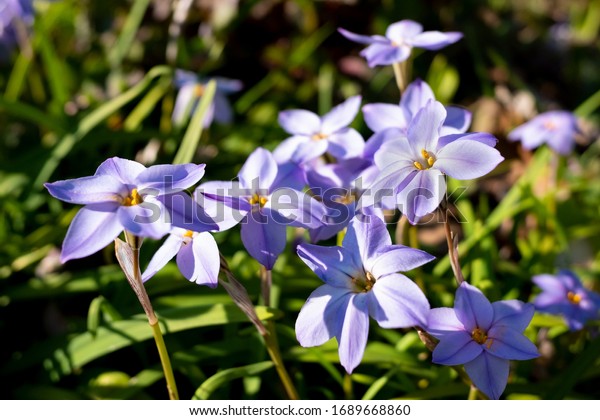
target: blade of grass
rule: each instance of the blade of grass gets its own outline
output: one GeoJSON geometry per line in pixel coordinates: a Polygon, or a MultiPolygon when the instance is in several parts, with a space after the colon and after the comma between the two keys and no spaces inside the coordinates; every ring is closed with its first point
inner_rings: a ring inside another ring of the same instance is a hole
{"type": "Polygon", "coordinates": [[[136,34],[142,21],[151,0],[136,0],[133,5],[124,25],[122,31],[115,44],[110,50],[109,55],[109,61],[113,68],[119,68],[126,55],[130,50],[136,34]]]}
{"type": "Polygon", "coordinates": [[[243,377],[256,375],[274,366],[272,361],[265,361],[249,365],[235,368],[227,369],[217,373],[209,378],[196,390],[192,399],[196,400],[200,399],[204,400],[208,399],[213,392],[219,387],[225,383],[243,377]]]}

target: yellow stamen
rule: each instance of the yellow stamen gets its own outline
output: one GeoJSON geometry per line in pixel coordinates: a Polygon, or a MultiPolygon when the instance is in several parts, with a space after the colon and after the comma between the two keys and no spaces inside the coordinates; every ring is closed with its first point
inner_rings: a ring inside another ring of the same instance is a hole
{"type": "Polygon", "coordinates": [[[255,193],[249,201],[250,204],[252,205],[259,204],[261,208],[264,207],[264,206],[268,201],[267,197],[261,196],[260,197],[258,193],[255,193]]]}
{"type": "Polygon", "coordinates": [[[573,293],[574,292],[569,291],[567,294],[567,298],[571,304],[578,304],[580,303],[582,299],[581,295],[573,293]]]}
{"type": "Polygon", "coordinates": [[[187,230],[183,236],[186,237],[192,238],[194,233],[193,231],[189,230],[187,230]]]}
{"type": "Polygon", "coordinates": [[[134,188],[128,197],[124,198],[123,203],[124,206],[132,206],[140,204],[143,202],[143,199],[138,192],[138,190],[134,188]]]}
{"type": "Polygon", "coordinates": [[[434,157],[430,156],[431,157],[427,158],[427,162],[430,168],[431,167],[432,167],[435,162],[435,161],[434,157]]]}
{"type": "Polygon", "coordinates": [[[376,282],[375,278],[370,272],[366,272],[365,277],[360,276],[352,279],[352,283],[356,286],[355,289],[356,292],[363,293],[369,292],[373,287],[376,282]]]}
{"type": "Polygon", "coordinates": [[[480,328],[476,327],[472,332],[471,337],[472,335],[473,340],[479,344],[483,344],[487,341],[487,337],[486,333],[482,330],[480,328]]]}
{"type": "Polygon", "coordinates": [[[423,165],[419,162],[418,161],[414,161],[413,163],[415,167],[419,170],[423,170],[424,169],[423,165]]]}
{"type": "Polygon", "coordinates": [[[430,158],[430,154],[425,150],[423,149],[422,148],[421,153],[424,159],[428,160],[430,158]]]}
{"type": "Polygon", "coordinates": [[[203,94],[205,90],[205,89],[204,85],[200,84],[197,84],[194,89],[194,96],[199,97],[201,97],[203,94]]]}
{"type": "Polygon", "coordinates": [[[322,133],[318,133],[316,134],[315,134],[310,138],[314,141],[319,141],[327,138],[329,136],[327,135],[322,133]]]}
{"type": "Polygon", "coordinates": [[[490,349],[492,345],[494,340],[492,339],[488,339],[486,343],[486,348],[489,350],[490,349]]]}

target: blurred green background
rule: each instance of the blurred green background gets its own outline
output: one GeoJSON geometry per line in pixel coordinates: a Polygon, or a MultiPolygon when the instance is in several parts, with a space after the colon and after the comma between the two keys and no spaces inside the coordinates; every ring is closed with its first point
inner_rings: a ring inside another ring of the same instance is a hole
{"type": "MultiPolygon", "coordinates": [[[[499,148],[506,160],[491,176],[470,186],[457,205],[469,222],[462,225],[460,252],[468,280],[484,290],[490,300],[513,298],[529,301],[535,292],[530,276],[568,266],[576,270],[588,286],[599,288],[600,260],[600,148],[596,141],[600,94],[600,0],[363,1],[355,0],[193,0],[177,37],[169,36],[175,2],[165,0],[35,1],[35,20],[29,25],[21,21],[15,41],[4,41],[0,61],[0,390],[3,399],[167,398],[158,357],[139,304],[118,267],[112,247],[93,256],[61,265],[58,259],[61,242],[78,207],[53,200],[42,186],[43,182],[91,175],[102,161],[115,155],[148,164],[171,163],[185,131],[171,125],[170,116],[176,92],[172,84],[173,68],[242,80],[245,89],[230,98],[235,113],[232,125],[215,124],[203,132],[193,161],[207,163],[206,180],[231,179],[257,145],[272,149],[287,136],[277,123],[278,111],[297,107],[323,113],[349,96],[361,93],[364,102],[396,102],[400,99],[391,68],[369,68],[358,54],[362,47],[337,34],[338,26],[362,34],[383,34],[389,24],[405,18],[419,21],[426,30],[462,31],[465,39],[438,52],[415,51],[413,75],[429,82],[440,102],[464,105],[474,112],[472,131],[490,131],[500,139],[499,148]],[[506,140],[506,133],[538,112],[556,108],[576,111],[584,119],[575,155],[559,161],[559,182],[554,190],[545,191],[551,157],[547,148],[528,156],[506,140]],[[177,56],[167,58],[167,48],[177,48],[177,56]]],[[[303,398],[466,398],[468,390],[448,367],[432,365],[415,332],[379,329],[373,323],[365,358],[350,379],[338,364],[336,342],[305,350],[296,343],[293,327],[298,310],[320,280],[294,256],[291,243],[299,234],[290,230],[290,243],[274,269],[274,293],[279,311],[278,327],[284,359],[303,398]]],[[[259,337],[220,287],[214,291],[186,282],[172,262],[146,285],[157,312],[163,320],[182,398],[278,399],[285,396],[259,337]]],[[[538,344],[543,357],[514,365],[505,398],[599,398],[600,352],[597,323],[588,331],[569,333],[560,318],[537,315],[526,334],[538,344]]],[[[433,306],[452,306],[454,286],[442,232],[431,226],[419,229],[419,242],[439,260],[415,273],[433,306]]],[[[237,229],[215,235],[236,276],[256,300],[259,293],[258,266],[244,251],[237,229]]],[[[160,243],[147,241],[141,252],[146,263],[160,243]]],[[[360,115],[353,124],[367,139],[370,134],[360,115]]]]}

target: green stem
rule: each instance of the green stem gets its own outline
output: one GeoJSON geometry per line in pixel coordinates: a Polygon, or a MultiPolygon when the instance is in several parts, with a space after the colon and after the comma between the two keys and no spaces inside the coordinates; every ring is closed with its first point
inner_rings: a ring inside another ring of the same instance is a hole
{"type": "Polygon", "coordinates": [[[410,77],[410,57],[408,59],[402,62],[396,62],[392,64],[394,72],[395,80],[401,95],[407,87],[410,77]]]}
{"type": "Polygon", "coordinates": [[[471,385],[469,392],[468,399],[469,400],[477,400],[478,390],[474,385],[471,385]]]}
{"type": "Polygon", "coordinates": [[[267,268],[261,265],[261,288],[263,303],[266,306],[271,306],[271,297],[272,275],[271,270],[265,269],[267,268]]]}
{"type": "Polygon", "coordinates": [[[178,391],[169,356],[160,327],[157,319],[155,318],[156,323],[149,322],[153,332],[153,335],[155,340],[166,381],[168,393],[171,400],[179,400],[178,391]]]}
{"type": "Polygon", "coordinates": [[[287,395],[290,400],[299,400],[299,395],[285,367],[281,355],[279,347],[275,327],[275,323],[270,320],[267,323],[267,333],[264,337],[265,343],[270,357],[273,362],[277,372],[284,387],[287,395]]]}
{"type": "MultiPolygon", "coordinates": [[[[464,281],[464,277],[460,266],[457,248],[454,242],[455,235],[451,230],[450,223],[448,219],[447,213],[446,211],[444,217],[444,223],[450,262],[453,271],[458,285],[462,284],[464,281]]],[[[445,207],[445,205],[443,208],[445,212],[445,207]]]]}

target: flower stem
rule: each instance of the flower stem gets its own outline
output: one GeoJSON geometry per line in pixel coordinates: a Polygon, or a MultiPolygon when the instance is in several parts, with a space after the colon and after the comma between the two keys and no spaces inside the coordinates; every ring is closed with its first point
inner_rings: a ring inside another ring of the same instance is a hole
{"type": "Polygon", "coordinates": [[[394,62],[392,65],[396,82],[401,95],[407,87],[410,77],[410,57],[408,59],[402,62],[394,62]]]}
{"type": "Polygon", "coordinates": [[[449,257],[451,265],[453,271],[458,285],[462,284],[464,281],[464,277],[460,265],[459,261],[456,237],[452,231],[450,225],[447,215],[444,219],[445,230],[448,248],[449,257]]]}
{"type": "Polygon", "coordinates": [[[178,400],[179,398],[176,384],[169,356],[159,324],[148,295],[142,281],[139,263],[139,256],[142,239],[126,231],[125,236],[128,244],[126,244],[119,240],[115,240],[115,250],[117,258],[133,290],[141,304],[148,319],[148,323],[152,329],[166,381],[168,393],[171,400],[178,400]]]}
{"type": "Polygon", "coordinates": [[[469,400],[477,400],[478,390],[474,385],[471,385],[469,392],[468,399],[469,400]]]}
{"type": "Polygon", "coordinates": [[[271,270],[265,269],[267,267],[261,266],[260,270],[261,286],[261,290],[263,302],[264,306],[271,306],[271,295],[272,279],[272,275],[271,270]]]}

